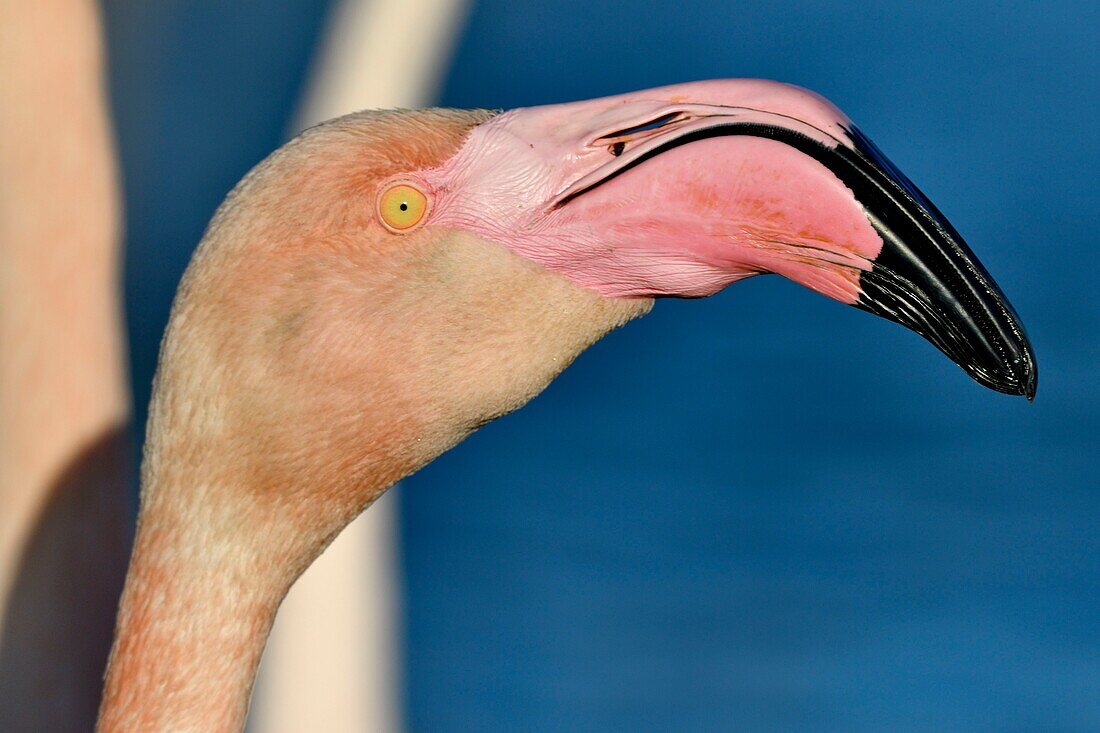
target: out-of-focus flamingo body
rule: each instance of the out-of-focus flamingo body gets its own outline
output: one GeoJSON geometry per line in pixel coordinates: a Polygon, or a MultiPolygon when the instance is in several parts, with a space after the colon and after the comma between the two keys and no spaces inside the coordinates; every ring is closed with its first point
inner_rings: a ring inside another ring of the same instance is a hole
{"type": "Polygon", "coordinates": [[[0,731],[86,730],[94,724],[117,601],[125,568],[132,477],[125,347],[119,303],[120,195],[104,79],[104,57],[97,6],[93,0],[0,1],[0,731]]]}

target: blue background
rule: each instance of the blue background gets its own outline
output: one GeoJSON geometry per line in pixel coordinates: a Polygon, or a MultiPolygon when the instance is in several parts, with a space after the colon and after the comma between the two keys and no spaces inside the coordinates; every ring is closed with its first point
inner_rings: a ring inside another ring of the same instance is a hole
{"type": "MultiPolygon", "coordinates": [[[[1036,404],[985,391],[915,334],[772,277],[750,280],[706,301],[663,301],[651,315],[598,343],[525,410],[491,425],[405,483],[401,490],[406,600],[406,717],[413,731],[517,730],[1100,731],[1100,363],[1096,184],[1100,103],[1099,4],[1092,2],[631,2],[485,2],[476,3],[441,91],[445,105],[503,107],[577,99],[699,78],[761,75],[809,86],[836,101],[946,213],[1007,292],[1030,331],[1041,370],[1036,404]]],[[[327,7],[325,2],[107,2],[114,100],[128,195],[127,294],[136,400],[143,407],[173,288],[217,203],[240,176],[283,139],[327,7]]]]}

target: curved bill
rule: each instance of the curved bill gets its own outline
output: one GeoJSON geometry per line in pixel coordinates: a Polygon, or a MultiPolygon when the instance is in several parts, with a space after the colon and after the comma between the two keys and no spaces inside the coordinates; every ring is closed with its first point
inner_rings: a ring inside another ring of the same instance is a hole
{"type": "Polygon", "coordinates": [[[615,97],[506,112],[476,128],[461,152],[427,181],[444,199],[433,216],[439,223],[471,229],[610,297],[708,296],[738,280],[760,273],[778,273],[825,295],[899,323],[922,335],[984,386],[1010,394],[1034,396],[1038,377],[1033,351],[1019,319],[996,283],[944,216],[835,106],[804,89],[763,80],[716,80],[655,89],[615,97]]]}

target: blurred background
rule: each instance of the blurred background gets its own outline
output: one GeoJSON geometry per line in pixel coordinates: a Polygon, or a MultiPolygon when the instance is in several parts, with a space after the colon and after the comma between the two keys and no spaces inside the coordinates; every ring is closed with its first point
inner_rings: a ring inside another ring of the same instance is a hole
{"type": "MultiPolygon", "coordinates": [[[[596,344],[529,406],[485,428],[400,486],[395,495],[395,568],[394,724],[410,730],[1100,731],[1100,377],[1096,171],[1100,161],[1100,3],[1068,0],[1039,3],[848,1],[694,2],[473,0],[459,4],[436,46],[439,72],[429,75],[423,102],[448,106],[502,108],[574,100],[711,77],[767,77],[815,89],[838,104],[944,212],[1004,288],[1028,328],[1041,370],[1035,404],[986,391],[914,333],[773,278],[755,278],[705,301],[660,301],[652,314],[596,344]]],[[[294,130],[336,7],[329,2],[104,1],[110,91],[125,193],[125,313],[130,342],[135,425],[142,426],[159,343],[176,284],[213,211],[235,182],[294,130]]]]}

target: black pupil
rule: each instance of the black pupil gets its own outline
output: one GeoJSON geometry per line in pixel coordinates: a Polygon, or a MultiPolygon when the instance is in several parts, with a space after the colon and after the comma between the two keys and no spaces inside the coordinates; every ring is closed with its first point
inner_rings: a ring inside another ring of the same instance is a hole
{"type": "Polygon", "coordinates": [[[407,211],[408,209],[408,205],[406,202],[402,202],[399,206],[400,210],[403,211],[407,211]]]}

